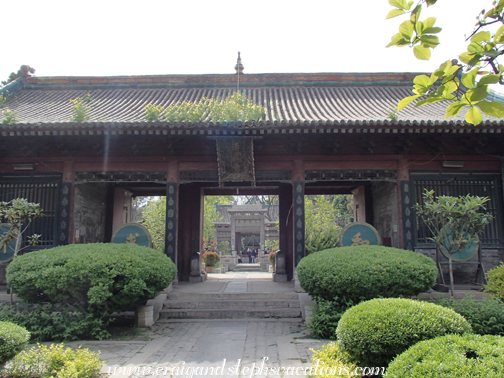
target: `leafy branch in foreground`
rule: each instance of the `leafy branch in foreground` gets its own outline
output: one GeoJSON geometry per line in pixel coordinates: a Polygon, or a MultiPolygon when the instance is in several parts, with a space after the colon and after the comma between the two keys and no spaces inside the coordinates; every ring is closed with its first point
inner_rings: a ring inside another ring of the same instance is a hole
{"type": "Polygon", "coordinates": [[[193,122],[210,121],[214,122],[233,121],[243,121],[258,120],[265,116],[265,110],[263,106],[257,105],[251,100],[241,93],[238,92],[227,98],[223,99],[217,98],[215,99],[203,98],[196,102],[191,102],[187,101],[171,105],[165,108],[159,105],[148,104],[145,108],[145,119],[151,121],[160,120],[164,120],[172,122],[185,121],[193,122]]]}
{"type": "MultiPolygon", "coordinates": [[[[467,123],[477,125],[483,121],[483,113],[489,116],[504,118],[504,104],[494,101],[486,101],[490,84],[504,84],[503,74],[504,66],[498,63],[498,58],[504,54],[504,0],[496,0],[489,11],[482,10],[477,17],[478,21],[473,31],[466,40],[469,44],[466,51],[459,55],[460,65],[456,60],[444,62],[430,77],[426,75],[419,75],[414,80],[413,96],[406,97],[398,103],[398,110],[402,109],[409,104],[422,97],[414,106],[420,106],[447,100],[452,102],[446,109],[445,119],[457,116],[464,107],[469,107],[465,117],[467,123]],[[502,24],[494,34],[487,28],[496,24],[502,24]]],[[[389,0],[389,4],[395,8],[388,13],[387,18],[409,14],[410,18],[399,25],[399,32],[393,36],[391,42],[386,46],[411,46],[415,55],[418,59],[427,60],[431,58],[431,50],[439,44],[439,38],[434,35],[440,32],[441,28],[434,26],[436,19],[432,16],[420,22],[420,16],[423,4],[430,6],[435,4],[438,0],[419,0],[413,8],[415,1],[397,0],[389,0]]]]}

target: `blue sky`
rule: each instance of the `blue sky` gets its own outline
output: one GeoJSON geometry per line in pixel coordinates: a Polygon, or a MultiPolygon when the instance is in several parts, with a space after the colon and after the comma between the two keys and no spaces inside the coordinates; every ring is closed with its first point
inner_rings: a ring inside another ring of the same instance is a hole
{"type": "Polygon", "coordinates": [[[416,60],[410,48],[385,48],[402,19],[384,20],[390,8],[387,0],[314,0],[303,2],[276,0],[215,0],[195,1],[149,0],[139,1],[91,0],[83,1],[29,0],[21,2],[2,0],[1,5],[3,39],[0,63],[0,79],[4,80],[23,63],[36,68],[38,76],[81,76],[234,73],[237,51],[241,51],[246,73],[297,72],[431,72],[443,61],[456,57],[465,47],[464,35],[471,32],[478,13],[485,6],[490,7],[492,0],[441,0],[421,17],[435,15],[444,31],[440,33],[441,45],[436,48],[430,62],[416,60]]]}

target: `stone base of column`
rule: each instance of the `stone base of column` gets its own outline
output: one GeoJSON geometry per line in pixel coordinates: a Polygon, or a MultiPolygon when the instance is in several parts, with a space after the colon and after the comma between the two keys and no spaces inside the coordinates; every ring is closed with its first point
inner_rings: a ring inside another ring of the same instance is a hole
{"type": "Polygon", "coordinates": [[[135,311],[135,322],[138,328],[146,328],[151,327],[154,323],[154,306],[150,305],[147,305],[143,306],[138,306],[135,311]]]}
{"type": "Polygon", "coordinates": [[[207,277],[207,275],[206,274],[202,274],[199,276],[190,276],[189,278],[189,282],[191,283],[195,283],[202,282],[206,281],[207,277]]]}
{"type": "Polygon", "coordinates": [[[276,282],[287,282],[287,274],[285,273],[274,273],[273,276],[273,281],[276,282]]]}

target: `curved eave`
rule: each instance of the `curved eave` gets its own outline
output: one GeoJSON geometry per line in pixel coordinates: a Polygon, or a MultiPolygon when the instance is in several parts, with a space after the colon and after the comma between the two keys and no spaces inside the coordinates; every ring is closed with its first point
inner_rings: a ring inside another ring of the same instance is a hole
{"type": "Polygon", "coordinates": [[[101,135],[199,135],[218,136],[280,134],[298,134],[321,133],[333,134],[344,133],[391,133],[395,134],[416,133],[454,133],[461,134],[502,133],[504,129],[504,121],[486,121],[476,127],[459,120],[453,121],[349,121],[342,120],[338,121],[287,122],[283,121],[265,122],[253,122],[193,123],[183,122],[179,123],[161,122],[152,121],[148,122],[90,122],[74,123],[70,122],[60,123],[33,123],[1,125],[0,130],[0,136],[5,137],[101,135]]]}

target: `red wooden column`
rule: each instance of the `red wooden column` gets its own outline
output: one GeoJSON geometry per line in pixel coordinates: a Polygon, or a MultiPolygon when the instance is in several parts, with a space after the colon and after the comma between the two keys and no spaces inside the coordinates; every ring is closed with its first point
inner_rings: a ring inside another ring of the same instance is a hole
{"type": "Polygon", "coordinates": [[[189,281],[191,269],[190,265],[191,261],[191,256],[195,253],[200,251],[201,245],[202,221],[201,217],[202,205],[202,196],[200,186],[196,184],[182,184],[179,191],[178,232],[177,255],[177,264],[179,280],[184,281],[189,281]]]}
{"type": "Polygon", "coordinates": [[[293,278],[294,256],[294,250],[293,245],[294,237],[293,230],[294,232],[293,221],[293,190],[291,184],[281,184],[279,187],[279,248],[284,253],[286,266],[287,280],[291,280],[293,278]]]}
{"type": "Polygon", "coordinates": [[[179,174],[178,161],[173,161],[168,164],[166,192],[166,213],[165,246],[165,253],[177,266],[178,227],[179,217],[178,218],[179,206],[179,174]]]}

